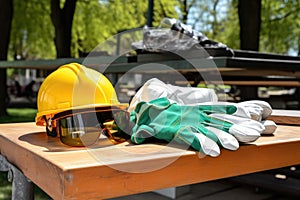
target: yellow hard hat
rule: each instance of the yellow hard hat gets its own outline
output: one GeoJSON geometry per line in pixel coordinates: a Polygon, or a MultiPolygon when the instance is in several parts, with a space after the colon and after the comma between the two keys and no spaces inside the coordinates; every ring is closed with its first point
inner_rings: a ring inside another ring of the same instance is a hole
{"type": "Polygon", "coordinates": [[[79,64],[75,63],[71,63],[62,66],[48,76],[43,82],[38,92],[37,103],[38,111],[36,115],[36,124],[42,126],[46,126],[46,119],[53,117],[55,114],[70,110],[90,108],[96,108],[108,106],[122,106],[126,108],[127,104],[119,104],[115,90],[111,83],[103,74],[79,64]]]}

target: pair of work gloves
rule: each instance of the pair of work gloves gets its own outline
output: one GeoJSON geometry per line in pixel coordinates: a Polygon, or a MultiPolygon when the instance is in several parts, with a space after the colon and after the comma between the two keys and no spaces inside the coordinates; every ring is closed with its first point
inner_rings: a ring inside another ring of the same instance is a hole
{"type": "Polygon", "coordinates": [[[209,156],[215,157],[220,154],[220,147],[231,150],[235,150],[239,148],[239,142],[244,143],[252,142],[259,138],[262,134],[272,134],[276,129],[276,125],[273,121],[265,120],[271,114],[272,110],[271,106],[265,101],[254,100],[237,103],[219,102],[216,95],[212,89],[183,87],[166,84],[155,78],[149,80],[141,87],[133,98],[129,106],[128,111],[130,111],[130,121],[132,125],[131,141],[136,144],[140,144],[150,139],[154,138],[168,142],[173,142],[184,144],[209,156]]]}

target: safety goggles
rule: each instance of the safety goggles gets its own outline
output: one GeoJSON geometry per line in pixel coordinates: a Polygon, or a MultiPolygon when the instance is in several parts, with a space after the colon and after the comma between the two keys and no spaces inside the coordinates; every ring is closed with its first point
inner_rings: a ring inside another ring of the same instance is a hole
{"type": "Polygon", "coordinates": [[[71,146],[89,146],[95,144],[99,139],[102,133],[104,135],[114,144],[119,143],[126,141],[130,136],[126,133],[128,129],[124,127],[129,124],[129,113],[122,109],[109,107],[104,108],[86,109],[76,110],[72,110],[59,113],[55,115],[51,118],[46,119],[47,125],[46,131],[49,136],[57,137],[59,136],[62,143],[71,146]]]}

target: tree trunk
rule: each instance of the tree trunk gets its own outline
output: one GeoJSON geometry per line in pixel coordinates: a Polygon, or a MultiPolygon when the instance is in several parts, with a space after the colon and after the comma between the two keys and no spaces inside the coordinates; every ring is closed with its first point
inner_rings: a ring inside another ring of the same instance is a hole
{"type": "MultiPolygon", "coordinates": [[[[240,49],[244,50],[259,51],[259,39],[261,19],[261,0],[239,0],[238,3],[238,12],[240,27],[240,49]]],[[[240,101],[243,101],[251,99],[258,99],[258,88],[256,87],[244,86],[245,87],[241,86],[237,87],[240,91],[240,101]]]]}
{"type": "Polygon", "coordinates": [[[188,4],[187,0],[183,0],[182,7],[183,7],[182,12],[183,17],[182,18],[182,22],[185,24],[187,24],[188,14],[188,4]]]}
{"type": "Polygon", "coordinates": [[[300,58],[300,38],[298,38],[298,55],[300,58]]]}
{"type": "Polygon", "coordinates": [[[60,0],[51,0],[51,19],[53,24],[55,28],[55,38],[54,38],[56,49],[57,54],[57,58],[64,58],[71,57],[71,42],[72,24],[77,0],[69,0],[65,1],[63,8],[60,8],[60,0]]]}
{"type": "Polygon", "coordinates": [[[238,7],[238,11],[240,27],[240,48],[243,50],[249,50],[258,51],[259,49],[259,36],[260,32],[261,16],[261,0],[239,0],[238,7]]]}
{"type": "MultiPolygon", "coordinates": [[[[0,0],[0,31],[0,60],[7,60],[7,56],[10,37],[11,25],[13,13],[13,0],[0,0]]],[[[6,86],[6,69],[0,69],[0,116],[4,116],[7,115],[6,110],[7,87],[6,86]]]]}
{"type": "Polygon", "coordinates": [[[147,25],[148,27],[152,27],[153,25],[154,8],[154,0],[148,0],[148,6],[147,21],[147,25]]]}

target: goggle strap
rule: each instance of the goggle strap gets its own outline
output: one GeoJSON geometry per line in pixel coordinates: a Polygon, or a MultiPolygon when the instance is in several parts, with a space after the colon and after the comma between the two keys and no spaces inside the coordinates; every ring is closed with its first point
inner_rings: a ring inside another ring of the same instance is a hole
{"type": "Polygon", "coordinates": [[[108,128],[104,128],[102,129],[104,134],[115,144],[118,142],[114,139],[114,138],[112,134],[108,128]]]}

